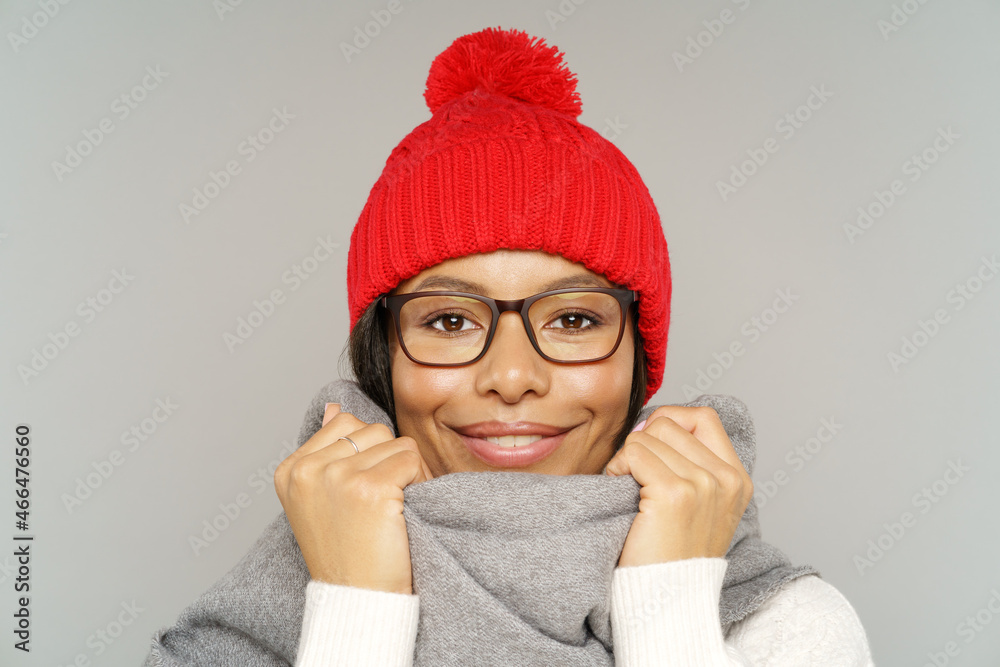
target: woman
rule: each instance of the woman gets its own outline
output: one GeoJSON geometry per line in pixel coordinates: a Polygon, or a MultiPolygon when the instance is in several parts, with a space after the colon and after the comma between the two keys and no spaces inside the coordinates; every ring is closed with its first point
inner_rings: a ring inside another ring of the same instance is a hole
{"type": "MultiPolygon", "coordinates": [[[[393,150],[352,234],[348,268],[352,366],[359,390],[387,419],[380,422],[329,403],[320,428],[302,429],[309,437],[275,472],[275,487],[309,577],[295,664],[411,664],[436,664],[428,647],[437,629],[430,614],[433,586],[415,587],[416,558],[427,555],[404,501],[454,480],[469,480],[470,515],[478,480],[609,486],[608,477],[631,477],[641,490],[614,568],[609,617],[614,639],[602,636],[593,662],[567,657],[565,664],[605,664],[605,658],[626,665],[870,665],[865,633],[849,603],[810,568],[791,568],[776,549],[749,539],[752,453],[738,453],[718,411],[708,406],[643,406],[662,384],[672,288],[666,242],[653,201],[633,166],[612,144],[575,120],[581,111],[574,80],[555,49],[520,32],[490,29],[457,39],[432,65],[425,96],[433,115],[393,150]],[[727,569],[747,568],[739,586],[723,587],[727,569]],[[742,586],[742,610],[726,615],[732,591],[742,586]]],[[[153,655],[167,664],[181,664],[178,650],[185,628],[155,638],[153,655]]],[[[500,656],[507,632],[498,633],[492,657],[478,646],[475,664],[522,664],[500,656]]],[[[541,584],[559,575],[555,567],[531,574],[541,584]]],[[[507,582],[490,593],[514,606],[507,582]]],[[[473,643],[490,633],[472,619],[473,643]]],[[[503,522],[503,504],[480,517],[503,522]]],[[[240,631],[252,639],[258,631],[251,622],[240,631]]],[[[476,618],[482,605],[463,612],[476,618]]],[[[569,559],[585,546],[562,552],[569,559]]],[[[591,502],[581,495],[568,506],[591,502]]]]}

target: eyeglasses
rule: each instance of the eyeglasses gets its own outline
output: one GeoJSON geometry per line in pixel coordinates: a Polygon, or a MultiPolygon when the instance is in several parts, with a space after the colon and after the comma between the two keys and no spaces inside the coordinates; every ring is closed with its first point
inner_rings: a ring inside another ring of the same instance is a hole
{"type": "Polygon", "coordinates": [[[611,356],[618,348],[624,332],[627,309],[638,300],[634,290],[609,288],[565,288],[541,293],[518,300],[498,300],[476,294],[450,291],[427,291],[380,297],[379,303],[391,313],[398,338],[407,357],[418,364],[434,366],[458,366],[474,363],[484,356],[492,341],[500,315],[507,311],[519,312],[528,337],[538,354],[548,361],[568,364],[598,361],[611,356]]]}

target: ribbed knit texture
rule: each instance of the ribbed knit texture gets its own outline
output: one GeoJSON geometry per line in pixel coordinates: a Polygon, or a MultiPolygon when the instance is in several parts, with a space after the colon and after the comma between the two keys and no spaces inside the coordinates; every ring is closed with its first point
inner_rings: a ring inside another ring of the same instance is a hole
{"type": "Polygon", "coordinates": [[[614,573],[613,615],[629,620],[616,628],[615,660],[624,664],[636,664],[632,651],[648,656],[659,655],[662,659],[661,665],[708,665],[727,661],[721,628],[718,622],[718,609],[723,576],[728,564],[724,558],[699,559],[699,558],[662,563],[649,567],[618,567],[614,573]],[[679,571],[690,586],[657,590],[660,569],[679,571]],[[667,653],[663,652],[664,638],[679,634],[690,640],[671,645],[667,653]],[[700,592],[709,587],[714,594],[707,598],[700,592]],[[650,591],[656,591],[655,595],[649,600],[650,591]],[[647,609],[642,607],[642,601],[647,601],[647,609]]]}
{"type": "MultiPolygon", "coordinates": [[[[407,279],[444,260],[503,248],[546,251],[580,263],[616,284],[638,292],[639,326],[648,365],[647,402],[662,383],[670,316],[671,278],[667,245],[655,205],[636,169],[613,144],[575,119],[579,108],[563,99],[576,90],[570,73],[551,65],[545,85],[543,66],[524,58],[503,57],[540,46],[526,45],[524,33],[486,31],[462,37],[437,58],[428,81],[428,97],[433,99],[433,118],[415,128],[391,153],[351,235],[347,272],[351,329],[372,301],[407,279]],[[514,68],[531,61],[525,94],[519,96],[514,68]],[[449,86],[474,85],[471,90],[453,89],[454,99],[446,101],[439,78],[449,77],[449,86]],[[463,68],[477,67],[475,77],[455,75],[463,68]],[[534,91],[540,87],[550,91],[551,102],[534,91]]],[[[528,296],[503,293],[504,298],[528,296]]]]}
{"type": "MultiPolygon", "coordinates": [[[[725,626],[722,634],[697,624],[717,625],[710,602],[718,601],[725,568],[713,557],[621,568],[613,580],[611,613],[616,667],[787,667],[807,665],[846,667],[873,667],[866,634],[853,607],[835,587],[816,576],[804,576],[785,583],[779,591],[741,621],[725,626]]],[[[302,635],[296,667],[329,667],[326,661],[306,657],[332,654],[336,645],[345,655],[356,656],[355,665],[409,666],[413,661],[415,642],[405,646],[398,635],[412,637],[410,626],[397,620],[398,605],[418,596],[333,586],[327,589],[308,586],[302,635]],[[323,613],[310,615],[310,608],[347,606],[342,598],[365,595],[365,615],[376,614],[382,621],[366,627],[364,633],[346,637],[332,626],[355,625],[355,619],[323,613]],[[393,655],[380,648],[374,654],[364,655],[364,647],[392,646],[399,651],[393,655]],[[309,627],[321,619],[324,627],[309,627]],[[321,598],[316,591],[326,591],[321,598]]]]}
{"type": "Polygon", "coordinates": [[[339,585],[311,580],[306,587],[307,594],[297,663],[350,667],[361,664],[381,665],[398,664],[395,658],[401,654],[408,654],[411,658],[406,664],[412,664],[412,650],[417,632],[419,612],[419,601],[416,595],[403,595],[339,585]],[[382,626],[399,630],[387,635],[373,635],[371,628],[375,626],[382,626]],[[310,630],[322,634],[325,642],[311,641],[310,630]]]}

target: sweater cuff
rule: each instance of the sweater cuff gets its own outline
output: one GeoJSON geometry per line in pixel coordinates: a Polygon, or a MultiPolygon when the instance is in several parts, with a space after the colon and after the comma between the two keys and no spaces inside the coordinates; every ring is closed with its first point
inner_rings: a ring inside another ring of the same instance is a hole
{"type": "Polygon", "coordinates": [[[640,566],[617,567],[614,572],[612,586],[612,620],[616,663],[627,665],[651,664],[670,665],[730,665],[731,659],[725,646],[719,616],[719,604],[722,585],[728,562],[723,558],[693,558],[640,566]]]}
{"type": "Polygon", "coordinates": [[[296,667],[309,667],[321,665],[412,665],[419,615],[419,596],[331,584],[312,580],[306,585],[306,601],[296,663],[296,667]]]}

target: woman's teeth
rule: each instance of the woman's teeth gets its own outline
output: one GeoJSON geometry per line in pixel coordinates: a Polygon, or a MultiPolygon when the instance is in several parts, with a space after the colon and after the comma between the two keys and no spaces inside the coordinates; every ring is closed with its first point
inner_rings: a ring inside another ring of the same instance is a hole
{"type": "Polygon", "coordinates": [[[544,438],[544,436],[538,435],[515,435],[515,436],[489,437],[484,439],[501,447],[507,448],[522,447],[538,441],[544,438]]]}

